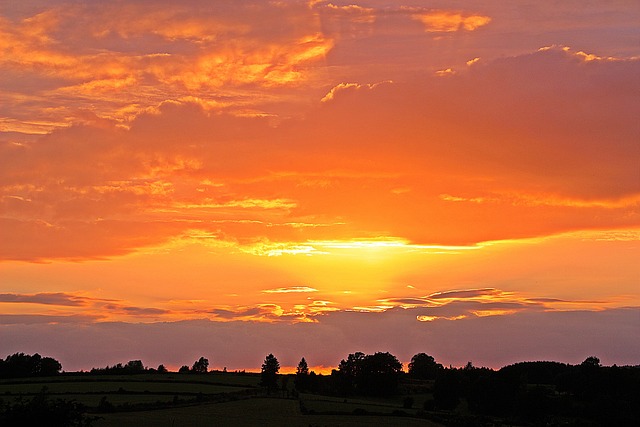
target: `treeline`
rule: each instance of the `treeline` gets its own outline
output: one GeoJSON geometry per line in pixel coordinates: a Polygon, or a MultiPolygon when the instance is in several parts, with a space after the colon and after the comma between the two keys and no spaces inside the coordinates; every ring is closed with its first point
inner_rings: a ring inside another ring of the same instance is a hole
{"type": "MultiPolygon", "coordinates": [[[[473,366],[471,361],[463,368],[445,367],[423,352],[414,355],[405,372],[402,365],[395,356],[387,352],[368,354],[357,352],[347,355],[329,375],[317,374],[310,370],[306,360],[302,357],[294,375],[279,375],[280,364],[274,354],[269,354],[262,365],[260,385],[269,393],[280,390],[295,397],[301,392],[338,396],[404,396],[405,407],[421,410],[423,414],[463,414],[467,418],[472,417],[475,425],[491,424],[496,418],[512,423],[558,425],[564,422],[584,421],[588,425],[640,425],[640,366],[602,366],[598,357],[587,357],[579,366],[549,361],[521,362],[506,366],[498,370],[473,366]],[[293,376],[293,388],[289,381],[293,376]]],[[[0,378],[57,375],[61,370],[61,364],[53,358],[17,353],[0,361],[0,378]]],[[[133,360],[123,364],[92,369],[91,374],[112,374],[167,373],[166,367],[146,368],[140,360],[133,360]]],[[[179,373],[208,373],[209,361],[202,356],[190,366],[185,365],[180,368],[179,373]]],[[[445,424],[457,424],[448,417],[445,424]]]]}
{"type": "Polygon", "coordinates": [[[61,372],[62,366],[58,361],[50,357],[43,357],[37,353],[33,355],[29,355],[22,353],[17,353],[7,356],[4,360],[0,359],[0,378],[16,378],[25,377],[52,376],[61,372]]]}
{"type": "Polygon", "coordinates": [[[436,377],[433,387],[433,401],[425,402],[425,409],[436,409],[454,411],[462,405],[466,405],[468,412],[481,417],[502,417],[517,422],[550,425],[557,425],[576,420],[584,421],[586,425],[639,425],[640,419],[640,367],[601,366],[597,357],[590,357],[578,366],[554,362],[522,362],[507,366],[496,371],[485,368],[477,368],[469,363],[466,367],[442,369],[436,377]]]}
{"type": "MultiPolygon", "coordinates": [[[[104,368],[92,368],[90,373],[95,374],[125,374],[158,373],[167,373],[168,371],[166,367],[161,363],[157,368],[145,367],[141,360],[131,360],[125,364],[119,363],[112,366],[107,366],[104,368]]],[[[209,360],[205,357],[201,357],[196,361],[194,362],[191,368],[187,365],[183,365],[178,371],[180,373],[208,373],[209,360]]]]}

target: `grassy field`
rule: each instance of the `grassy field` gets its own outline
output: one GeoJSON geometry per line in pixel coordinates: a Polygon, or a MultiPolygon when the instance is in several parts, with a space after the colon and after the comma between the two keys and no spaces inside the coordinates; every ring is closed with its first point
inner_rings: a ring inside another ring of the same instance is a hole
{"type": "Polygon", "coordinates": [[[405,417],[353,415],[305,415],[299,410],[299,401],[290,399],[259,398],[237,401],[152,411],[120,413],[103,415],[103,419],[96,422],[95,427],[180,427],[235,426],[239,427],[250,426],[305,426],[324,426],[328,427],[337,426],[380,426],[435,427],[439,425],[426,420],[405,417]]]}
{"type": "MultiPolygon", "coordinates": [[[[256,426],[380,426],[437,426],[434,422],[412,417],[418,409],[403,409],[403,397],[347,399],[309,394],[301,394],[299,399],[283,399],[281,395],[267,396],[258,386],[260,375],[215,372],[200,375],[188,374],[96,375],[84,374],[66,374],[55,377],[0,380],[0,400],[7,402],[30,399],[44,391],[52,399],[74,400],[85,406],[89,415],[100,417],[93,425],[97,427],[158,426],[256,426]]],[[[421,408],[425,397],[415,395],[415,407],[421,408]]]]}
{"type": "Polygon", "coordinates": [[[116,409],[123,406],[127,408],[148,405],[160,406],[161,404],[216,400],[216,396],[224,394],[237,394],[245,390],[256,389],[260,377],[249,375],[213,373],[204,375],[182,375],[178,374],[156,375],[119,375],[115,376],[79,374],[45,378],[34,378],[0,381],[0,399],[9,402],[33,397],[45,390],[49,397],[76,401],[86,406],[90,411],[97,410],[103,399],[116,409]]]}
{"type": "Polygon", "coordinates": [[[424,401],[431,397],[428,395],[412,395],[414,402],[411,408],[404,408],[404,396],[397,396],[385,398],[364,398],[353,397],[345,398],[301,393],[300,399],[308,412],[313,413],[346,413],[363,412],[392,415],[395,412],[401,411],[409,415],[415,415],[418,411],[422,409],[424,401]]]}

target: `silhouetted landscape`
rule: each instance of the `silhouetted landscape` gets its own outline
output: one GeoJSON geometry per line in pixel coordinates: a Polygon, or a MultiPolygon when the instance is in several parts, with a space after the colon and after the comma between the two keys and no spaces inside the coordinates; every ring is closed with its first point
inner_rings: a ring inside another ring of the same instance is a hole
{"type": "Polygon", "coordinates": [[[293,374],[279,374],[280,366],[276,356],[267,354],[259,372],[209,370],[209,359],[202,357],[172,373],[163,364],[155,368],[145,366],[140,359],[83,372],[64,372],[62,364],[54,358],[17,353],[0,360],[0,426],[44,425],[51,426],[105,426],[152,425],[156,426],[243,425],[410,425],[485,426],[597,426],[601,425],[634,426],[640,422],[640,366],[602,366],[598,358],[592,355],[577,365],[548,361],[521,362],[495,369],[476,367],[470,362],[461,368],[443,366],[427,353],[415,354],[405,369],[395,356],[387,352],[369,354],[355,352],[342,359],[330,375],[317,374],[310,369],[304,356],[293,374]]]}

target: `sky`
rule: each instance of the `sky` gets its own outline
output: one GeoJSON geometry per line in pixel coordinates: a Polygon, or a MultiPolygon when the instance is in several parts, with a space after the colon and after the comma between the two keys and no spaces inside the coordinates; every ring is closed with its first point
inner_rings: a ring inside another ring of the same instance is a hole
{"type": "Polygon", "coordinates": [[[415,0],[285,1],[126,1],[0,0],[0,358],[15,352],[38,353],[57,358],[67,372],[140,359],[151,368],[161,363],[174,369],[205,356],[213,368],[257,370],[269,352],[285,367],[294,367],[303,356],[314,369],[325,372],[352,352],[390,351],[406,364],[415,353],[425,352],[444,365],[499,367],[526,360],[551,360],[574,364],[596,355],[604,365],[640,365],[640,18],[640,3],[633,1],[533,0],[423,1],[415,0]]]}

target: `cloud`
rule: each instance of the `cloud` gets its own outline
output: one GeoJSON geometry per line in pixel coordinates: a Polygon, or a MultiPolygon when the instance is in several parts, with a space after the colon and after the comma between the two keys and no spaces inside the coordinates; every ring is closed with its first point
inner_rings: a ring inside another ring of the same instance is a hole
{"type": "Polygon", "coordinates": [[[583,229],[617,229],[638,227],[640,195],[634,159],[638,157],[636,117],[640,114],[634,94],[640,60],[589,59],[566,48],[555,48],[479,63],[444,80],[434,76],[392,83],[335,85],[325,103],[318,100],[300,116],[273,123],[269,117],[210,112],[195,100],[166,103],[133,119],[125,130],[114,121],[92,118],[84,124],[58,130],[34,140],[15,141],[0,135],[0,218],[1,258],[26,260],[91,259],[120,255],[190,236],[196,230],[221,244],[260,254],[318,254],[328,249],[313,246],[312,241],[392,238],[418,245],[471,247],[481,242],[549,235],[583,229]]]}
{"type": "Polygon", "coordinates": [[[90,299],[70,294],[60,293],[49,293],[27,294],[3,293],[5,294],[0,294],[0,303],[25,303],[51,305],[70,306],[85,306],[89,304],[90,299]]]}
{"type": "Polygon", "coordinates": [[[425,26],[425,31],[430,32],[452,32],[464,30],[467,31],[473,31],[490,23],[491,19],[489,16],[477,15],[465,15],[459,12],[443,11],[432,11],[412,14],[412,18],[422,22],[425,26]]]}
{"type": "Polygon", "coordinates": [[[42,326],[44,324],[81,324],[86,325],[102,318],[102,315],[92,315],[88,314],[78,315],[52,315],[30,314],[0,314],[0,327],[7,325],[38,325],[42,326]]]}
{"type": "Polygon", "coordinates": [[[308,310],[306,306],[299,306],[297,305],[290,309],[285,309],[277,304],[258,304],[257,306],[251,307],[234,307],[216,308],[205,311],[206,313],[214,315],[214,320],[255,322],[260,323],[266,322],[270,323],[274,322],[292,324],[300,322],[304,323],[314,321],[310,314],[317,312],[327,312],[332,310],[322,307],[308,310]]]}
{"type": "Polygon", "coordinates": [[[266,89],[297,85],[314,79],[312,65],[324,59],[334,42],[323,35],[308,8],[302,2],[280,3],[245,2],[241,5],[225,1],[204,4],[198,0],[179,5],[150,3],[37,4],[32,8],[7,8],[1,16],[0,59],[0,90],[9,92],[13,101],[10,115],[17,121],[5,123],[11,129],[29,131],[29,123],[38,118],[40,126],[31,130],[38,132],[78,122],[76,110],[85,107],[88,98],[100,116],[113,119],[124,125],[146,109],[174,97],[179,99],[196,91],[211,92],[205,102],[236,99],[235,105],[244,103],[237,94],[250,87],[254,89],[243,96],[253,100],[270,98],[268,93],[259,94],[256,88],[266,89]],[[276,16],[281,25],[278,32],[265,23],[276,16]]]}
{"type": "Polygon", "coordinates": [[[296,323],[217,322],[200,320],[143,324],[129,323],[101,323],[88,325],[24,324],[2,325],[3,349],[8,354],[17,351],[46,353],[60,360],[66,370],[86,369],[138,358],[152,366],[162,363],[177,367],[205,354],[216,368],[225,366],[229,369],[258,369],[266,354],[272,353],[277,356],[282,366],[295,366],[303,355],[312,365],[337,366],[340,359],[353,352],[389,351],[405,362],[418,352],[426,352],[445,365],[464,366],[470,359],[475,366],[499,367],[524,360],[554,360],[566,363],[580,363],[585,357],[596,354],[604,364],[637,364],[638,345],[636,340],[638,308],[599,311],[529,312],[505,316],[475,317],[443,322],[417,322],[414,310],[397,309],[383,313],[339,312],[325,315],[317,323],[296,323]],[[30,336],[29,343],[24,341],[23,336],[30,336]]]}
{"type": "Polygon", "coordinates": [[[102,307],[104,309],[110,312],[123,314],[133,316],[137,318],[141,317],[150,316],[156,317],[167,314],[172,313],[168,310],[150,307],[146,307],[126,306],[114,304],[109,304],[102,307]]]}
{"type": "Polygon", "coordinates": [[[485,296],[495,296],[500,294],[499,290],[492,288],[485,288],[481,289],[457,290],[439,292],[429,295],[426,299],[460,299],[475,298],[485,296]]]}
{"type": "Polygon", "coordinates": [[[273,289],[264,290],[261,292],[266,293],[303,293],[318,292],[318,290],[310,287],[304,286],[295,286],[293,287],[284,287],[273,289]]]}

